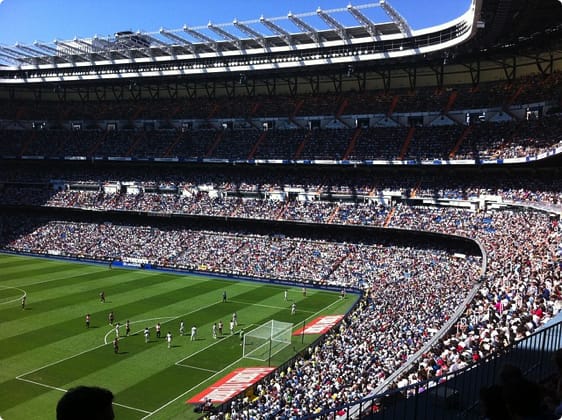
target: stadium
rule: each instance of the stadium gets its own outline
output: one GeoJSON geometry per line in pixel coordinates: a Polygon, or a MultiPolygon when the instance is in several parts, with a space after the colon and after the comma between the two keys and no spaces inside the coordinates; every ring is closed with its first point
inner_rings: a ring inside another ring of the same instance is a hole
{"type": "Polygon", "coordinates": [[[383,1],[300,14],[150,32],[120,31],[111,36],[0,47],[0,419],[54,418],[57,401],[70,389],[80,385],[108,388],[114,394],[113,409],[118,419],[289,419],[306,418],[505,419],[562,417],[560,383],[562,375],[560,310],[562,306],[561,156],[562,152],[562,3],[557,0],[473,0],[465,13],[448,22],[415,31],[391,2],[383,1]],[[374,8],[387,17],[381,21],[372,18],[374,8]]]}

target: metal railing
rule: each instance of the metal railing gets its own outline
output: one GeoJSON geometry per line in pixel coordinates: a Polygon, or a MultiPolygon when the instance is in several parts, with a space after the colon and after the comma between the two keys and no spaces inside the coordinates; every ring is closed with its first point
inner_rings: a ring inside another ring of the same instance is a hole
{"type": "Polygon", "coordinates": [[[379,420],[402,419],[480,419],[479,402],[479,394],[482,387],[493,385],[498,382],[498,376],[503,366],[510,365],[518,367],[529,380],[536,382],[543,381],[557,372],[552,357],[553,353],[562,347],[562,319],[540,330],[500,352],[458,371],[399,389],[391,390],[335,409],[304,417],[308,419],[317,418],[335,418],[340,420],[349,419],[367,418],[379,420]]]}

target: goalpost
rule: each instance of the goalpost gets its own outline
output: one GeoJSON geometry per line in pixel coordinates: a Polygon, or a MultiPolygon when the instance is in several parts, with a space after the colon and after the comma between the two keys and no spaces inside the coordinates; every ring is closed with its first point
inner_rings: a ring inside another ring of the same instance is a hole
{"type": "Polygon", "coordinates": [[[243,338],[243,357],[263,361],[267,361],[272,356],[291,344],[292,332],[293,324],[274,320],[271,320],[266,323],[246,333],[243,338]]]}

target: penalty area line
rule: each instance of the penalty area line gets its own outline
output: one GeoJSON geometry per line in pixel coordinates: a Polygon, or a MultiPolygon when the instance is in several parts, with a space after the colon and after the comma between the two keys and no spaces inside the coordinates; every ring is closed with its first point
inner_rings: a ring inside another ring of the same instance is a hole
{"type": "Polygon", "coordinates": [[[208,369],[195,366],[191,365],[184,364],[179,362],[176,362],[175,365],[187,368],[204,371],[212,373],[217,373],[217,371],[215,370],[208,369]]]}
{"type": "Polygon", "coordinates": [[[113,406],[114,405],[124,408],[140,412],[145,414],[150,415],[152,412],[134,407],[119,403],[115,402],[113,402],[113,406]]]}
{"type": "MultiPolygon", "coordinates": [[[[65,393],[68,391],[68,390],[32,380],[19,377],[16,377],[16,379],[22,381],[53,390],[59,391],[65,393]]],[[[121,407],[146,414],[151,414],[152,412],[138,408],[119,403],[113,401],[113,405],[121,407]]]]}
{"type": "MultiPolygon", "coordinates": [[[[240,328],[237,332],[236,330],[233,334],[227,334],[223,335],[211,344],[202,348],[199,350],[176,362],[175,361],[175,365],[182,366],[187,366],[181,363],[183,362],[183,361],[188,359],[222,342],[222,341],[226,339],[235,337],[239,337],[240,328]]],[[[248,324],[248,327],[250,327],[257,324],[248,324]]],[[[217,371],[212,371],[215,372],[217,371]]]]}
{"type": "Polygon", "coordinates": [[[62,392],[66,393],[67,391],[66,389],[60,388],[46,384],[31,380],[20,377],[16,377],[16,380],[18,380],[30,383],[43,387],[53,390],[61,391],[62,392]]]}
{"type": "MultiPolygon", "coordinates": [[[[139,323],[144,323],[148,321],[161,320],[169,319],[167,320],[175,319],[175,317],[168,316],[166,317],[158,317],[135,321],[130,322],[131,325],[139,323]]],[[[104,344],[106,345],[110,343],[107,340],[109,335],[114,334],[115,334],[115,325],[105,334],[104,339],[104,344]]],[[[145,329],[142,329],[137,331],[133,334],[137,334],[143,331],[145,329]]],[[[119,323],[120,327],[125,328],[125,324],[119,323]]],[[[119,338],[120,339],[127,337],[127,336],[120,335],[119,338]]]]}
{"type": "MultiPolygon", "coordinates": [[[[107,337],[114,329],[107,333],[104,339],[104,343],[82,351],[73,355],[57,360],[40,367],[24,373],[15,378],[18,379],[25,380],[24,377],[44,369],[66,361],[82,355],[108,345],[109,343],[105,342],[107,337]]],[[[162,317],[153,319],[158,319],[169,318],[171,317],[162,317]]],[[[137,321],[138,322],[144,322],[147,320],[137,321]]]]}
{"type": "MultiPolygon", "coordinates": [[[[226,371],[233,366],[236,366],[240,361],[245,358],[241,357],[219,371],[209,377],[203,381],[187,390],[173,399],[169,401],[141,419],[144,420],[159,412],[175,402],[181,398],[183,398],[190,393],[213,378],[226,371]]],[[[326,307],[316,312],[311,316],[306,319],[311,319],[329,308],[339,302],[339,299],[330,304],[326,307]]],[[[178,364],[185,360],[189,358],[189,356],[175,363],[178,364]]],[[[203,351],[203,349],[199,351],[203,351]]]]}
{"type": "Polygon", "coordinates": [[[175,402],[179,399],[184,397],[191,392],[199,387],[206,382],[210,381],[214,377],[225,371],[231,367],[239,363],[244,358],[239,358],[219,371],[218,371],[205,380],[182,393],[175,398],[169,401],[163,405],[147,415],[140,420],[146,419],[162,410],[175,402]]]}
{"type": "MultiPolygon", "coordinates": [[[[146,419],[162,410],[188,394],[213,378],[224,372],[225,372],[233,366],[236,366],[240,361],[245,358],[241,357],[236,360],[223,368],[212,375],[203,381],[187,390],[173,399],[169,401],[163,405],[141,419],[142,420],[146,419]]],[[[185,366],[181,362],[198,353],[203,351],[216,344],[221,341],[216,341],[218,342],[212,344],[189,356],[174,364],[181,366],[185,366]]],[[[225,336],[225,338],[230,337],[235,337],[236,334],[225,336]]],[[[257,324],[249,324],[249,326],[255,325],[257,324]]]]}

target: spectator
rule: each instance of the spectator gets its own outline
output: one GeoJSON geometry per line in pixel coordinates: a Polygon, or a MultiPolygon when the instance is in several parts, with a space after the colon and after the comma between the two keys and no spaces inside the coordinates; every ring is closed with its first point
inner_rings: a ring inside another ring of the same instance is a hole
{"type": "Polygon", "coordinates": [[[114,420],[114,414],[112,405],[113,395],[111,391],[98,387],[78,386],[67,391],[58,402],[56,408],[56,420],[114,420]]]}

